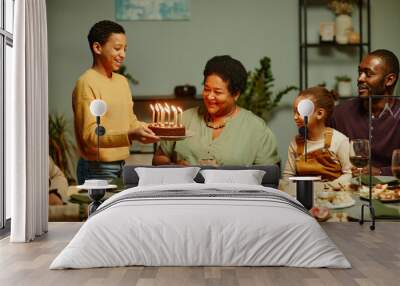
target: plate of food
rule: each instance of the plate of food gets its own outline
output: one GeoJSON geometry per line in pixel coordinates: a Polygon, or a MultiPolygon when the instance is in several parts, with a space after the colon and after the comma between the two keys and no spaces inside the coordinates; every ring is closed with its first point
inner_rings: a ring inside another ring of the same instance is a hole
{"type": "MultiPolygon", "coordinates": [[[[371,191],[372,199],[376,199],[382,202],[400,202],[400,187],[392,187],[387,184],[378,184],[374,186],[373,187],[371,191]]],[[[360,198],[366,200],[370,199],[369,198],[369,187],[363,185],[360,191],[360,198]]]]}
{"type": "Polygon", "coordinates": [[[325,207],[331,209],[335,209],[346,208],[354,205],[356,201],[352,198],[350,193],[346,191],[322,191],[317,195],[316,204],[320,207],[325,207]]]}

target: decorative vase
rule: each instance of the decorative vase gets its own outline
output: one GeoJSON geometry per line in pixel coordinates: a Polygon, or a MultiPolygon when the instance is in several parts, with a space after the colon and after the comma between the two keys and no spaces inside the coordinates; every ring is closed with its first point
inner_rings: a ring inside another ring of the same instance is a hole
{"type": "Polygon", "coordinates": [[[351,16],[350,16],[346,14],[341,14],[336,17],[336,42],[339,44],[347,44],[348,42],[348,33],[353,30],[352,20],[351,16]]]}
{"type": "Polygon", "coordinates": [[[353,31],[348,33],[348,40],[350,44],[359,44],[360,42],[360,34],[356,32],[353,31]]]}
{"type": "Polygon", "coordinates": [[[351,81],[338,81],[338,94],[341,96],[351,96],[352,94],[352,86],[351,81]]]}

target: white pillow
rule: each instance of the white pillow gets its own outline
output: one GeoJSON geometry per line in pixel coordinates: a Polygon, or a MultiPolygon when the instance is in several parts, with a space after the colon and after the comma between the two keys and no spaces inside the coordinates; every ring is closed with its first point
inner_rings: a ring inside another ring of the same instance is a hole
{"type": "Polygon", "coordinates": [[[233,183],[242,184],[257,185],[261,185],[263,177],[266,172],[262,170],[220,170],[210,169],[208,170],[204,170],[200,171],[205,180],[205,183],[233,183]]]}
{"type": "Polygon", "coordinates": [[[195,183],[194,179],[201,168],[197,167],[189,167],[167,168],[153,168],[139,167],[134,169],[138,175],[139,179],[138,185],[141,186],[154,185],[177,184],[191,183],[195,183]]]}

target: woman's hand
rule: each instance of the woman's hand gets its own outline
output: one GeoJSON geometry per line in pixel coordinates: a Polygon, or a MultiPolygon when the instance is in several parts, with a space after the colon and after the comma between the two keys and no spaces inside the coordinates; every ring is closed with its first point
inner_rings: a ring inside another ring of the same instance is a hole
{"type": "Polygon", "coordinates": [[[177,160],[176,163],[176,165],[190,166],[189,162],[188,162],[185,160],[177,160]]]}
{"type": "Polygon", "coordinates": [[[171,158],[165,154],[164,153],[160,147],[158,147],[158,148],[153,156],[152,163],[152,165],[167,165],[171,164],[171,158]]]}
{"type": "Polygon", "coordinates": [[[156,151],[153,157],[152,164],[155,165],[177,165],[190,166],[190,164],[185,160],[176,160],[176,158],[171,158],[165,154],[164,153],[160,147],[156,150],[156,151]]]}
{"type": "Polygon", "coordinates": [[[137,140],[142,143],[146,144],[158,142],[160,139],[159,137],[155,135],[153,131],[146,127],[142,126],[141,126],[134,129],[131,129],[128,133],[130,140],[137,140]]]}

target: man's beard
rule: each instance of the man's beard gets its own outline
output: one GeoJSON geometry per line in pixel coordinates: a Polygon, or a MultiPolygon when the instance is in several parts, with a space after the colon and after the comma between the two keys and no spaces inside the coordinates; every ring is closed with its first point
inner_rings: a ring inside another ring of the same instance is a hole
{"type": "Polygon", "coordinates": [[[366,98],[371,95],[384,95],[386,91],[384,84],[381,86],[372,87],[368,85],[360,85],[358,86],[360,90],[360,87],[368,90],[368,94],[367,95],[363,94],[359,94],[360,97],[365,98],[366,98]]]}

